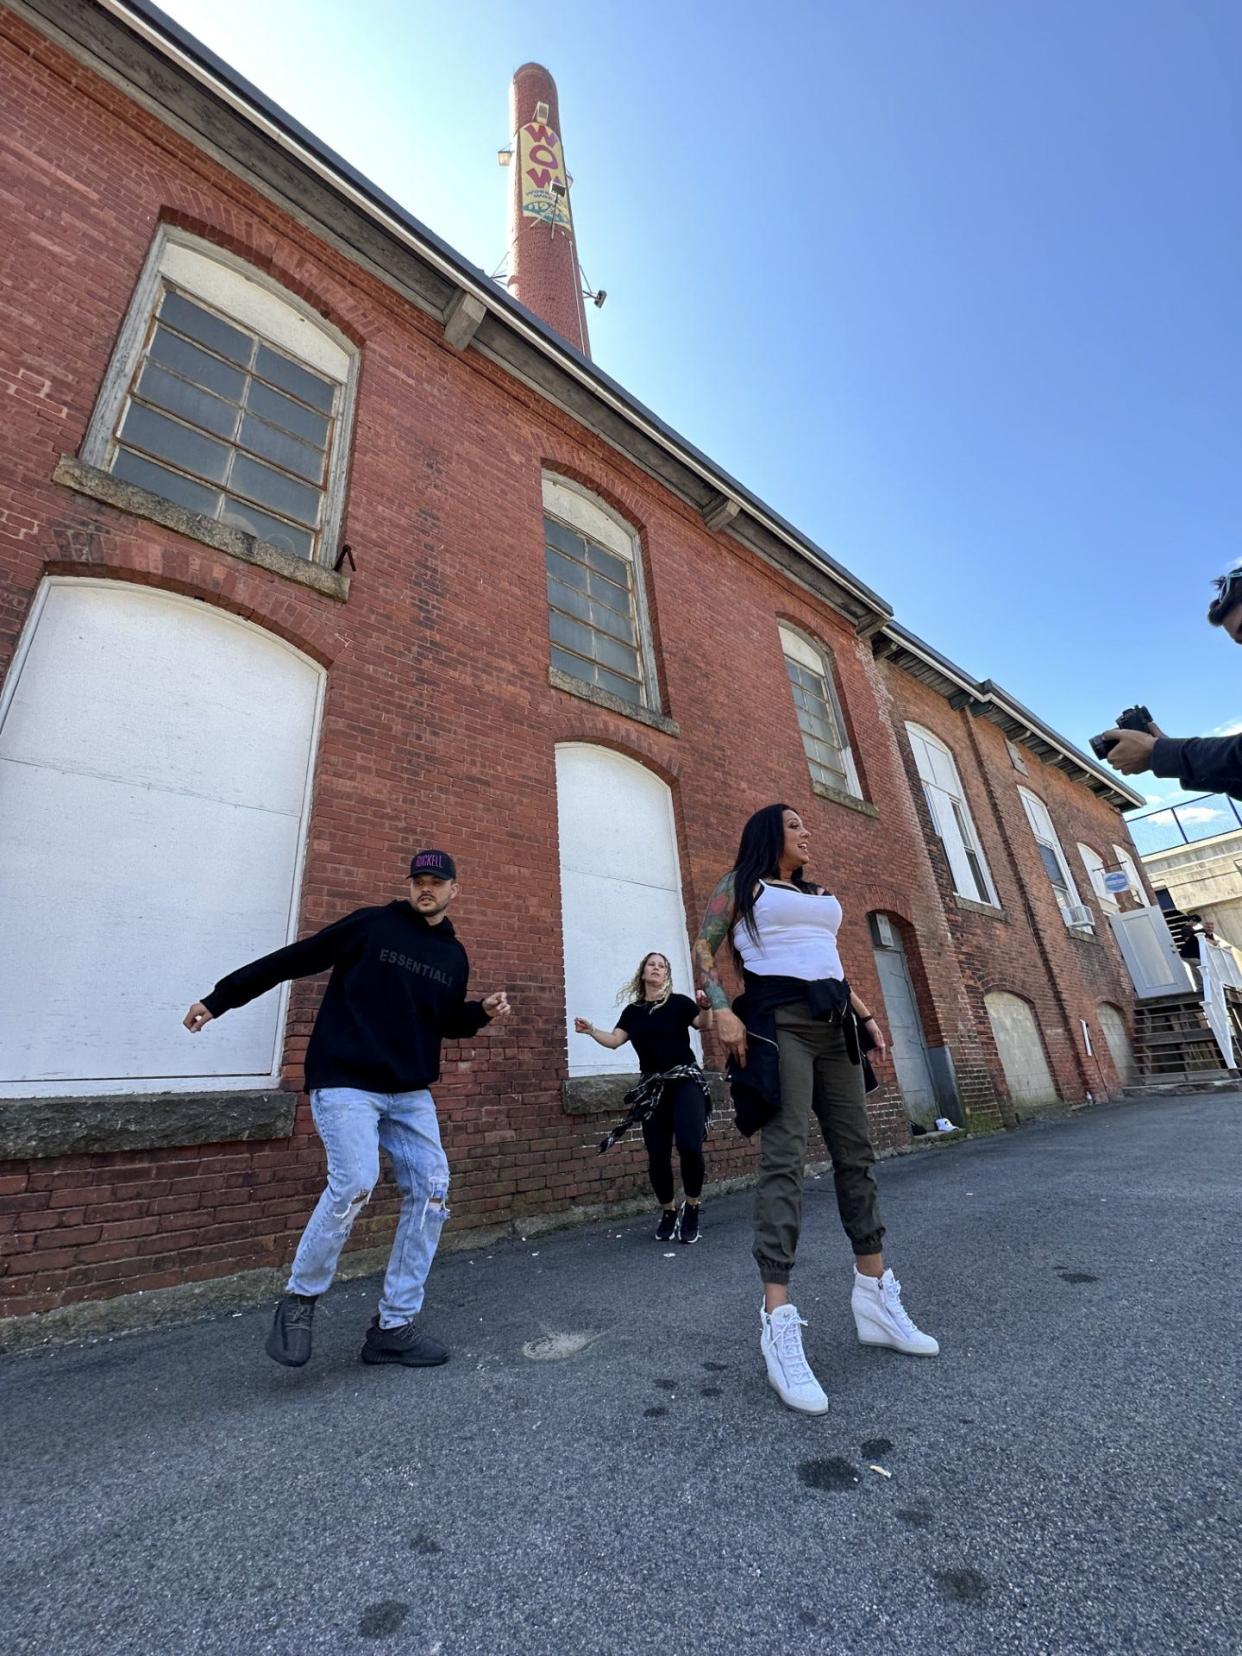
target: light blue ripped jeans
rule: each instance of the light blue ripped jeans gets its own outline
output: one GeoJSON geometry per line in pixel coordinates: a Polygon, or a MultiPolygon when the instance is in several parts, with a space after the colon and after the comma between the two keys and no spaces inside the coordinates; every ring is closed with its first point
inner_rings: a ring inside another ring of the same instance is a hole
{"type": "Polygon", "coordinates": [[[341,1252],[356,1219],[379,1179],[379,1149],[387,1151],[403,1200],[379,1306],[380,1327],[394,1328],[410,1321],[422,1307],[425,1283],[448,1211],[449,1168],[441,1144],[434,1101],[429,1090],[387,1094],[340,1086],[311,1092],[312,1117],[327,1154],[328,1183],[304,1231],[294,1259],[286,1292],[304,1295],[322,1295],[332,1282],[341,1252]]]}

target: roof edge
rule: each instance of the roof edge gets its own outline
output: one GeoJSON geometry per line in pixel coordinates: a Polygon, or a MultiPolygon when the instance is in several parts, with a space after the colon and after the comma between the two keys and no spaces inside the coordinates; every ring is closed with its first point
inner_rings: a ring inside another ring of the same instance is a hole
{"type": "MultiPolygon", "coordinates": [[[[83,0],[90,9],[103,12],[198,81],[269,138],[297,156],[322,182],[375,219],[386,233],[393,234],[439,268],[441,274],[481,301],[488,311],[671,454],[726,499],[736,500],[763,530],[785,543],[820,575],[833,579],[865,614],[854,625],[866,637],[894,614],[890,603],[664,421],[386,193],[149,0],[83,0]]],[[[36,0],[30,9],[42,19],[36,0]]]]}
{"type": "Polygon", "coordinates": [[[881,652],[906,671],[912,670],[900,658],[903,651],[917,659],[925,670],[916,675],[946,698],[1002,726],[1007,720],[1021,728],[1015,733],[1045,744],[1063,761],[1078,771],[1094,792],[1109,799],[1119,810],[1129,810],[1147,804],[1146,798],[1104,768],[990,679],[979,681],[901,624],[891,620],[880,629],[877,637],[888,640],[891,647],[881,652]]]}

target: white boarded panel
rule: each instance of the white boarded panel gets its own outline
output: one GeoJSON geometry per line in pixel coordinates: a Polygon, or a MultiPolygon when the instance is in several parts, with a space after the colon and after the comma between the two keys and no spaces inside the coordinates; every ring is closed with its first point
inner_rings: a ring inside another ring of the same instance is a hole
{"type": "Polygon", "coordinates": [[[0,758],[113,777],[301,814],[313,722],[305,715],[315,696],[319,671],[280,641],[209,606],[124,583],[69,581],[51,586],[0,730],[0,758]]]}
{"type": "MultiPolygon", "coordinates": [[[[582,1015],[602,1029],[612,1028],[621,1009],[615,997],[646,953],[657,950],[670,958],[676,992],[694,994],[671,799],[667,786],[649,770],[609,750],[571,743],[557,748],[558,818],[560,842],[563,939],[567,996],[567,1031],[570,1075],[636,1071],[637,1059],[629,1044],[612,1053],[571,1030],[573,1017],[582,1015]]],[[[698,1035],[691,1035],[696,1054],[701,1051],[698,1035]]]]}
{"type": "Polygon", "coordinates": [[[1058,1097],[1033,1010],[1025,1000],[1007,992],[994,992],[985,996],[985,1004],[1013,1103],[1032,1106],[1053,1103],[1058,1097]]]}
{"type": "Polygon", "coordinates": [[[670,792],[661,779],[637,763],[608,749],[578,744],[558,746],[556,757],[561,867],[681,892],[670,792]]]}
{"type": "Polygon", "coordinates": [[[16,949],[5,948],[0,974],[0,1079],[5,1082],[242,1075],[267,1076],[273,1068],[281,996],[270,993],[192,1037],[179,1024],[186,1009],[224,973],[286,941],[296,848],[286,818],[269,813],[0,760],[0,860],[8,872],[0,888],[0,936],[21,941],[16,949]]]}
{"type": "Polygon", "coordinates": [[[277,1074],[285,993],[274,993],[192,1037],[179,1026],[185,1009],[227,971],[291,938],[322,674],[272,637],[200,603],[118,583],[50,582],[19,657],[0,735],[0,1097],[199,1085],[247,1086],[277,1074]]]}

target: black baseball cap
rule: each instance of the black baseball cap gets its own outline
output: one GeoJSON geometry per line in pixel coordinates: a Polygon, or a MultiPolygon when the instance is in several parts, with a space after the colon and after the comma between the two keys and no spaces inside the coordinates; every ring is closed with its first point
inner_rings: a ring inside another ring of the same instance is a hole
{"type": "Polygon", "coordinates": [[[440,850],[428,849],[417,852],[412,858],[410,864],[410,877],[415,878],[426,873],[439,880],[456,880],[456,871],[454,861],[448,854],[440,850]]]}

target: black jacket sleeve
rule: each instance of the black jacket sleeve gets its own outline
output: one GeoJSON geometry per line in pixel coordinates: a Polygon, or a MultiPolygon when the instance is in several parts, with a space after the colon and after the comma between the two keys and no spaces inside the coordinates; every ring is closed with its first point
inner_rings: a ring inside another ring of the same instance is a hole
{"type": "Polygon", "coordinates": [[[1158,738],[1152,750],[1150,770],[1156,776],[1177,778],[1183,788],[1222,793],[1242,800],[1242,735],[1215,738],[1192,738],[1186,739],[1158,738]]]}
{"type": "Polygon", "coordinates": [[[223,978],[201,1002],[214,1018],[245,1004],[284,981],[316,975],[333,967],[341,960],[364,932],[374,909],[356,911],[312,935],[249,963],[223,978]]]}
{"type": "Polygon", "coordinates": [[[483,1009],[481,1001],[464,999],[469,977],[469,966],[466,962],[461,986],[462,998],[445,1014],[440,1030],[444,1039],[469,1038],[491,1021],[483,1009]]]}

